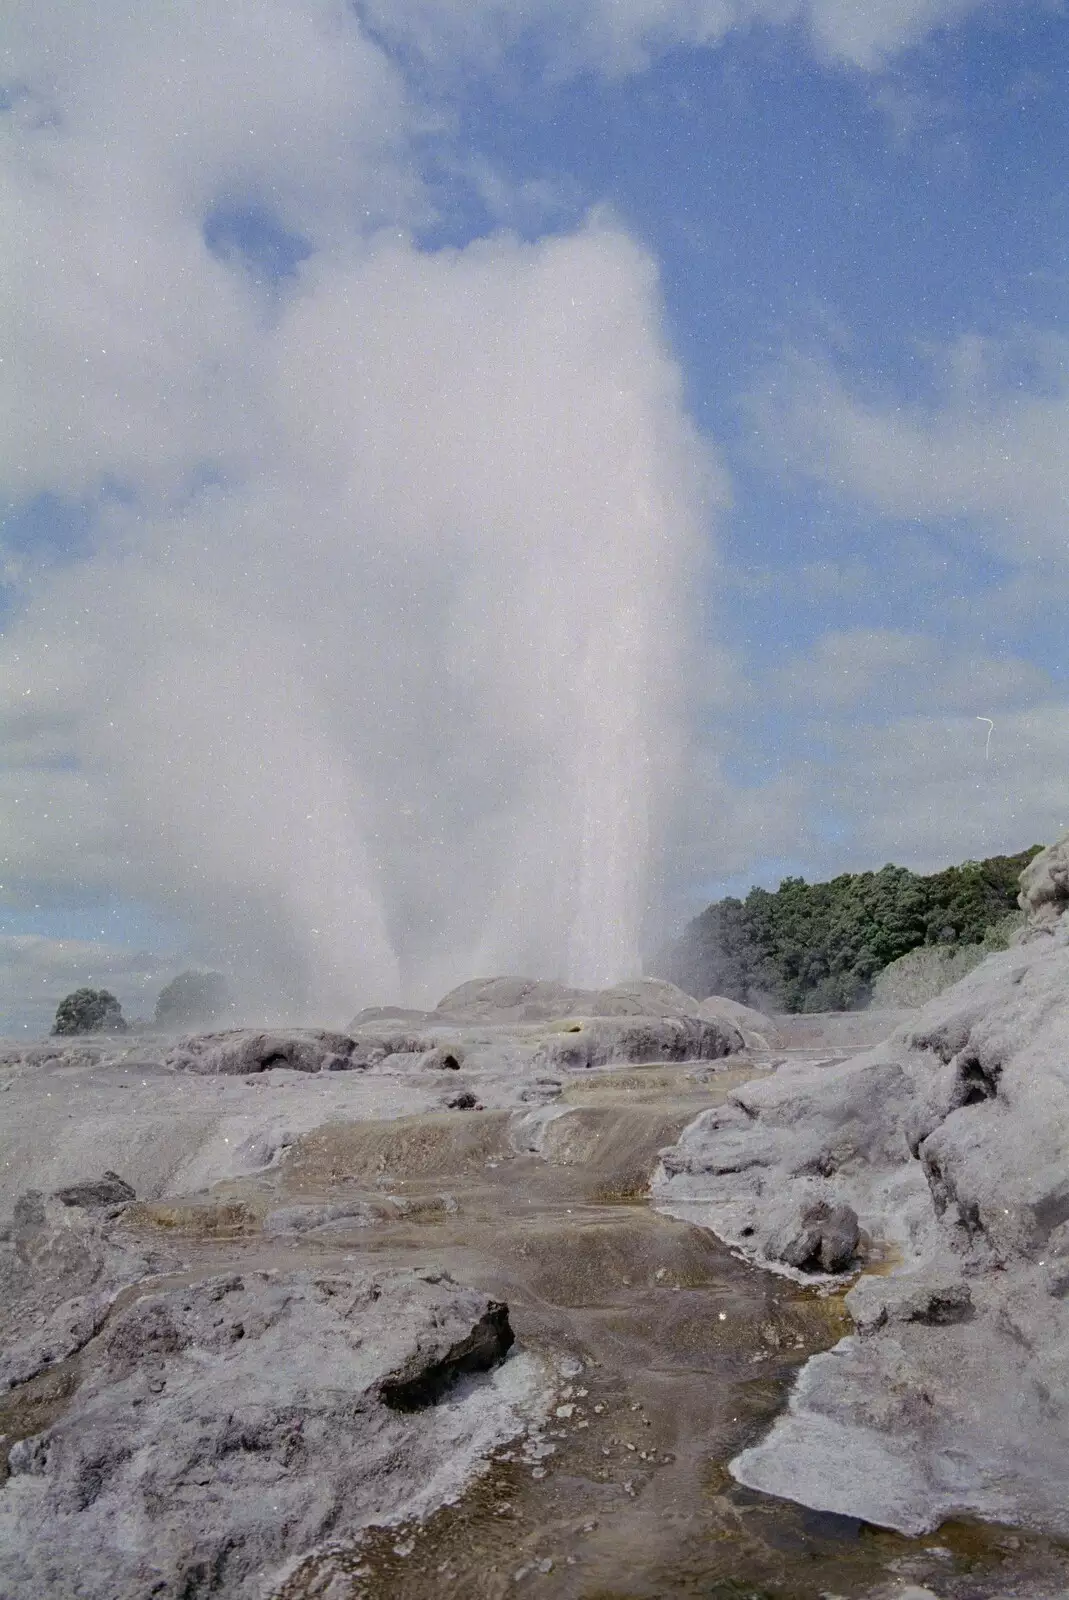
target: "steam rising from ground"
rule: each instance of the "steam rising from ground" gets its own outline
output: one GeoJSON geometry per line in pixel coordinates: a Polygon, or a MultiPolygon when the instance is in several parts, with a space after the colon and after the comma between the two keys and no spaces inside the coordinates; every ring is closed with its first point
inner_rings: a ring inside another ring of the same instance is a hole
{"type": "MultiPolygon", "coordinates": [[[[34,571],[10,562],[20,612],[2,640],[5,725],[17,757],[1,792],[17,874],[39,894],[116,892],[172,911],[192,929],[195,952],[235,973],[253,1006],[325,1018],[346,1016],[362,1001],[428,998],[475,972],[518,970],[594,985],[637,971],[643,924],[657,907],[656,855],[667,824],[683,718],[678,686],[700,566],[700,520],[717,481],[684,416],[677,373],[661,338],[657,281],[649,259],[610,218],[594,218],[578,233],[528,246],[504,235],[436,253],[417,248],[402,224],[424,204],[405,161],[396,78],[341,7],[327,21],[349,43],[357,116],[328,73],[319,89],[338,103],[301,122],[303,143],[287,143],[275,225],[300,227],[310,254],[294,278],[265,288],[240,255],[209,248],[211,210],[236,184],[267,193],[273,136],[306,113],[289,75],[238,83],[261,127],[250,147],[243,119],[222,117],[179,184],[167,140],[141,137],[149,120],[187,121],[179,95],[121,97],[139,52],[111,52],[105,23],[94,33],[100,104],[70,62],[49,118],[26,115],[7,156],[11,193],[28,220],[10,272],[26,291],[45,238],[79,240],[39,273],[26,374],[29,423],[8,482],[87,506],[90,533],[78,560],[34,571]],[[321,166],[336,161],[351,201],[394,193],[402,227],[343,225],[337,190],[324,191],[321,166]]],[[[203,77],[202,119],[235,83],[219,71],[203,77]]],[[[322,40],[289,36],[323,75],[322,40]]],[[[206,50],[208,34],[191,25],[182,50],[206,50]]]]}

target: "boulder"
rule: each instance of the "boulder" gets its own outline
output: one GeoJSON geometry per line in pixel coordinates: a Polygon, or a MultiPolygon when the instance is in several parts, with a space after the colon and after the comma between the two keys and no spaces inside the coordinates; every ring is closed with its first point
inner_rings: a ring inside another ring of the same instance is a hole
{"type": "Polygon", "coordinates": [[[600,990],[585,990],[555,982],[514,977],[471,980],[450,992],[438,1002],[437,1017],[455,1022],[510,1023],[532,1023],[562,1021],[575,1017],[602,1017],[697,1018],[701,1015],[698,1001],[667,981],[649,978],[631,980],[600,990]]]}
{"type": "Polygon", "coordinates": [[[592,993],[590,1014],[603,1017],[622,1016],[684,1017],[699,1017],[703,1015],[697,1000],[670,982],[653,978],[643,978],[622,983],[592,993]]]}
{"type": "Polygon", "coordinates": [[[718,1060],[744,1049],[742,1032],[730,1022],[689,1017],[614,1016],[578,1019],[569,1030],[548,1034],[540,1043],[531,1062],[534,1068],[573,1071],[616,1063],[666,1062],[718,1060]]]}
{"type": "Polygon", "coordinates": [[[592,993],[554,982],[516,977],[496,977],[468,981],[451,991],[439,1001],[435,1011],[441,1020],[487,1023],[526,1022],[542,1022],[560,1019],[589,1010],[592,993]]]}
{"type": "MultiPolygon", "coordinates": [[[[153,1271],[153,1259],[107,1226],[113,1202],[84,1204],[86,1197],[99,1193],[97,1184],[87,1182],[59,1191],[59,1198],[29,1190],[18,1197],[10,1222],[0,1232],[0,1392],[25,1382],[76,1353],[98,1332],[121,1290],[153,1271]],[[82,1197],[75,1200],[67,1198],[73,1190],[82,1197]]],[[[102,1186],[114,1192],[108,1173],[102,1186]]]]}
{"type": "Polygon", "coordinates": [[[855,1260],[859,1241],[858,1217],[851,1207],[843,1204],[832,1205],[823,1197],[790,1206],[790,1216],[773,1224],[764,1241],[764,1252],[768,1259],[782,1262],[795,1269],[833,1274],[848,1270],[855,1260]]]}
{"type": "Polygon", "coordinates": [[[134,1188],[117,1174],[109,1170],[100,1178],[66,1186],[54,1191],[54,1197],[67,1206],[77,1206],[88,1209],[122,1206],[133,1201],[136,1197],[134,1188]]]}

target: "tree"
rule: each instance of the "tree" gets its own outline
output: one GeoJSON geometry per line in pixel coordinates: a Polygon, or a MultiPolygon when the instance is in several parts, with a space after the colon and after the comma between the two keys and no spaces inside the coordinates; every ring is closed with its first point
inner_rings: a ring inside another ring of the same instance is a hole
{"type": "Polygon", "coordinates": [[[83,987],[66,996],[58,1006],[52,1031],[53,1035],[69,1035],[103,1031],[124,1032],[128,1024],[123,1020],[120,1002],[108,991],[83,987]]]}
{"type": "Polygon", "coordinates": [[[169,1028],[191,1027],[215,1021],[230,1009],[231,1001],[225,977],[221,973],[190,970],[179,974],[161,993],[155,1006],[155,1021],[158,1026],[169,1028]]]}
{"type": "Polygon", "coordinates": [[[975,946],[997,937],[995,931],[1015,909],[1019,876],[1039,846],[1014,855],[967,862],[924,877],[889,863],[874,873],[844,874],[826,883],[810,884],[800,877],[784,879],[775,893],[753,887],[744,902],[730,897],[710,905],[657,960],[657,972],[700,998],[716,993],[766,1009],[789,1012],[852,1009],[868,1004],[875,975],[898,958],[923,945],[975,946]]]}

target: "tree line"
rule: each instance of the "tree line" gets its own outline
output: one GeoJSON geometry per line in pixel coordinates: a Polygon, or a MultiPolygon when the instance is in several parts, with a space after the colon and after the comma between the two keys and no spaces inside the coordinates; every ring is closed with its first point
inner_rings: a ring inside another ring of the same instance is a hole
{"type": "Polygon", "coordinates": [[[717,993],[768,1010],[795,1012],[858,1009],[869,1002],[874,976],[895,959],[922,945],[986,945],[994,950],[1006,944],[1006,920],[1016,912],[1019,874],[1042,846],[1035,845],[1017,854],[967,862],[924,877],[890,863],[877,871],[841,875],[827,882],[810,884],[800,877],[786,877],[775,892],[753,887],[744,900],[729,896],[708,906],[656,960],[657,973],[699,998],[717,993]]]}
{"type": "MultiPolygon", "coordinates": [[[[180,974],[165,987],[155,1003],[154,1026],[173,1030],[216,1022],[232,1009],[232,1002],[225,976],[216,972],[190,970],[180,974]]],[[[51,1033],[55,1035],[75,1035],[94,1032],[126,1032],[130,1025],[123,1016],[120,1002],[109,990],[83,987],[66,996],[59,1004],[51,1033]]]]}

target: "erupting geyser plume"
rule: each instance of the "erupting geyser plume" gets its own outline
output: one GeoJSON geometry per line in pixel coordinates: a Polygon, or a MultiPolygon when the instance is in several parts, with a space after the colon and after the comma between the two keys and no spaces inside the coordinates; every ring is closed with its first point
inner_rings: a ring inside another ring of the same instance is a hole
{"type": "Polygon", "coordinates": [[[20,75],[45,108],[19,124],[13,151],[28,228],[10,267],[28,312],[19,427],[0,449],[0,468],[28,496],[85,508],[78,558],[37,575],[3,636],[0,680],[24,755],[12,855],[40,882],[165,909],[190,932],[191,956],[225,968],[254,1013],[344,1020],[362,1002],[430,999],[470,975],[510,971],[600,985],[633,974],[657,889],[651,863],[664,831],[685,720],[682,686],[714,471],[686,418],[677,370],[662,337],[657,276],[649,256],[607,215],[533,245],[500,233],[457,249],[421,249],[404,227],[421,202],[405,150],[398,76],[347,9],[289,16],[285,76],[258,28],[218,39],[193,0],[152,19],[172,31],[164,80],[154,34],[76,6],[76,34],[52,17],[48,60],[35,54],[39,13],[20,11],[20,75]],[[266,289],[239,246],[242,221],[219,222],[237,192],[302,241],[302,265],[266,289]],[[176,167],[174,128],[188,126],[190,93],[197,106],[196,140],[176,167]],[[65,254],[33,244],[60,234],[73,244],[65,254]],[[80,373],[75,415],[67,374],[80,373]],[[323,178],[344,172],[344,196],[323,178]]]}
{"type": "Polygon", "coordinates": [[[112,506],[91,560],[51,581],[47,600],[29,611],[7,645],[27,662],[48,626],[55,695],[68,715],[81,778],[104,810],[123,888],[172,906],[268,1007],[325,1017],[349,1014],[357,1000],[427,997],[474,972],[519,971],[597,985],[637,972],[654,837],[663,825],[681,727],[680,665],[697,573],[704,466],[680,408],[676,373],[659,339],[656,283],[648,261],[620,232],[600,226],[540,247],[504,240],[430,257],[395,241],[309,275],[261,349],[261,422],[272,449],[182,506],[147,515],[112,506]]]}

